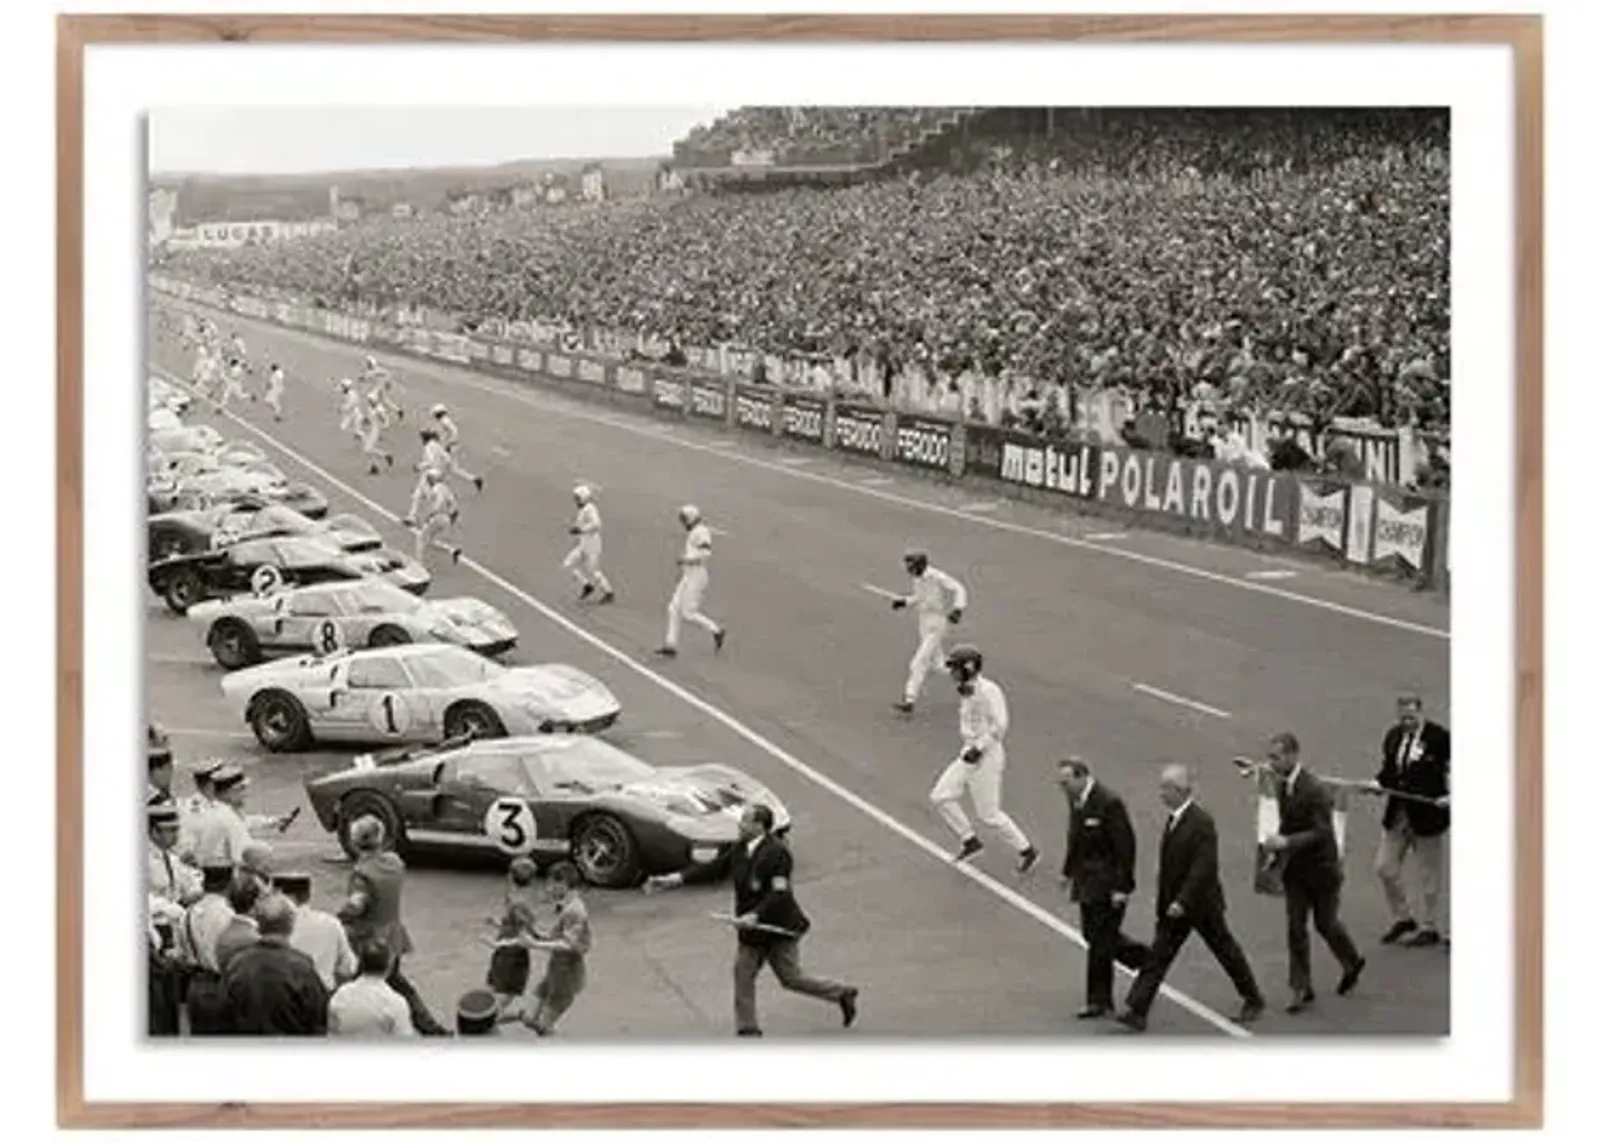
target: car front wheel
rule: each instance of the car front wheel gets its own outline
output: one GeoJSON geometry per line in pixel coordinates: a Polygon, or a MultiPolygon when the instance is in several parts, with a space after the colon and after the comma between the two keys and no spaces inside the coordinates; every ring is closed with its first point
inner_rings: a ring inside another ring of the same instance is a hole
{"type": "Polygon", "coordinates": [[[447,710],[443,723],[444,734],[448,739],[465,736],[475,739],[506,737],[505,727],[496,713],[482,703],[469,702],[459,704],[447,710]]]}
{"type": "Polygon", "coordinates": [[[277,753],[303,750],[311,744],[309,719],[302,705],[290,695],[281,691],[269,691],[256,697],[250,705],[248,719],[252,729],[261,745],[270,751],[277,753]]]}
{"type": "Polygon", "coordinates": [[[189,607],[201,599],[204,592],[203,584],[197,571],[192,568],[181,568],[168,577],[162,589],[162,596],[170,611],[179,616],[185,615],[189,607]]]}
{"type": "Polygon", "coordinates": [[[601,814],[582,820],[572,838],[571,859],[587,882],[601,888],[621,888],[631,886],[639,880],[641,869],[637,845],[631,833],[621,821],[609,814],[601,814]]]}
{"type": "Polygon", "coordinates": [[[215,623],[208,634],[208,644],[218,664],[228,670],[236,670],[255,664],[261,657],[259,641],[254,632],[245,624],[235,619],[226,619],[215,623]]]}

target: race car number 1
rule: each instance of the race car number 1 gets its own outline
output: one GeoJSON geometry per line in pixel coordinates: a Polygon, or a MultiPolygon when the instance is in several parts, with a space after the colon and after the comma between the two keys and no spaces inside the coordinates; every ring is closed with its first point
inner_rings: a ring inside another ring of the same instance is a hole
{"type": "Polygon", "coordinates": [[[484,831],[501,852],[511,856],[525,856],[534,849],[536,841],[536,826],[533,812],[525,800],[515,797],[500,797],[490,807],[483,821],[484,831]]]}
{"type": "Polygon", "coordinates": [[[409,730],[412,720],[408,704],[400,693],[389,691],[377,696],[369,708],[369,719],[372,725],[380,734],[391,735],[400,735],[409,730]]]}

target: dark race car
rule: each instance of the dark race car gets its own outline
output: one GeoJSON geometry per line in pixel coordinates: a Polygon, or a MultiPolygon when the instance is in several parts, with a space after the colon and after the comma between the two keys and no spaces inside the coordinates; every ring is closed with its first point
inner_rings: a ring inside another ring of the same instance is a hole
{"type": "Polygon", "coordinates": [[[204,551],[239,541],[291,535],[325,535],[347,552],[367,552],[383,547],[382,537],[370,523],[348,513],[316,521],[282,504],[245,493],[232,501],[203,508],[157,514],[147,518],[148,552],[153,560],[186,553],[204,551]]]}
{"type": "Polygon", "coordinates": [[[276,573],[260,573],[273,584],[301,585],[356,580],[377,575],[417,595],[425,592],[432,577],[422,564],[386,548],[356,553],[346,552],[329,537],[310,535],[249,540],[202,552],[185,554],[150,563],[147,582],[175,614],[183,615],[195,602],[253,591],[264,581],[255,579],[263,567],[274,568],[276,573]]]}
{"type": "Polygon", "coordinates": [[[401,854],[429,850],[526,855],[546,864],[566,856],[590,884],[610,888],[633,886],[646,876],[712,865],[721,874],[736,843],[739,818],[748,805],[759,802],[772,808],[778,833],[788,832],[790,813],[765,786],[739,770],[717,764],[659,769],[598,738],[557,734],[526,738],[453,739],[436,746],[356,759],[350,768],[305,780],[305,789],[319,821],[350,853],[349,824],[366,814],[380,819],[401,854]]]}
{"type": "Polygon", "coordinates": [[[329,513],[329,503],[322,493],[309,485],[259,471],[240,468],[224,468],[176,478],[168,473],[152,473],[147,481],[147,510],[153,514],[231,502],[242,496],[252,496],[283,504],[310,518],[322,518],[329,513]]]}

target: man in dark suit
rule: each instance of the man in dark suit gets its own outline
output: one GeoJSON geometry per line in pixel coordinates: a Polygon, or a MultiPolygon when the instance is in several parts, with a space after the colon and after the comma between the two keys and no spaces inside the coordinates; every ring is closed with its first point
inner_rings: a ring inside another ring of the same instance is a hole
{"type": "Polygon", "coordinates": [[[1343,871],[1333,819],[1333,800],[1326,786],[1300,763],[1297,737],[1283,732],[1272,738],[1267,758],[1278,779],[1279,833],[1265,838],[1264,847],[1279,856],[1287,913],[1291,1000],[1287,1011],[1298,1014],[1316,999],[1311,980],[1308,917],[1341,965],[1342,975],[1336,991],[1343,996],[1354,988],[1366,963],[1340,920],[1339,910],[1343,871]]]}
{"type": "MultiPolygon", "coordinates": [[[[851,1026],[857,1017],[858,988],[805,975],[799,961],[799,941],[811,924],[792,895],[792,858],[784,841],[772,835],[773,815],[769,807],[758,804],[747,807],[740,820],[739,839],[731,857],[729,872],[735,895],[735,923],[738,944],[734,970],[734,995],[737,1035],[760,1036],[756,1002],[756,981],[762,966],[770,963],[783,988],[837,1004],[845,1027],[851,1026]]],[[[675,873],[650,878],[645,885],[647,893],[714,879],[715,866],[700,866],[687,874],[675,873]]]]}
{"type": "Polygon", "coordinates": [[[1161,775],[1160,798],[1170,811],[1162,839],[1158,872],[1156,936],[1147,959],[1127,997],[1127,1007],[1117,1020],[1134,1031],[1144,1032],[1149,1009],[1165,976],[1191,932],[1198,934],[1234,984],[1244,1003],[1235,1020],[1245,1024],[1258,1018],[1265,1003],[1247,959],[1226,924],[1226,902],[1219,875],[1217,831],[1212,817],[1193,801],[1193,784],[1186,766],[1168,766],[1161,775]]]}
{"type": "Polygon", "coordinates": [[[1114,964],[1117,960],[1135,970],[1143,966],[1150,950],[1124,935],[1121,928],[1127,904],[1135,885],[1136,840],[1124,803],[1117,794],[1095,780],[1086,761],[1073,757],[1058,763],[1058,779],[1069,804],[1068,834],[1062,876],[1080,910],[1080,923],[1088,948],[1085,1005],[1077,1014],[1080,1019],[1095,1019],[1112,1013],[1114,964]]]}
{"type": "Polygon", "coordinates": [[[223,975],[223,991],[229,1017],[229,1032],[238,1035],[283,1036],[326,1036],[328,995],[309,957],[287,944],[296,918],[290,901],[278,894],[268,894],[255,908],[260,937],[228,960],[223,975]]]}
{"type": "Polygon", "coordinates": [[[1451,737],[1447,728],[1423,718],[1421,697],[1406,694],[1398,700],[1398,721],[1384,736],[1380,769],[1374,789],[1399,792],[1433,800],[1433,804],[1408,798],[1388,797],[1382,821],[1383,833],[1376,860],[1376,873],[1386,894],[1393,922],[1381,941],[1387,945],[1400,941],[1412,946],[1439,945],[1438,911],[1445,867],[1444,844],[1450,822],[1449,795],[1451,737]],[[1401,874],[1406,857],[1414,856],[1420,884],[1421,926],[1413,916],[1401,874]]]}
{"type": "Polygon", "coordinates": [[[351,823],[349,835],[357,856],[349,881],[349,895],[337,915],[344,923],[351,946],[356,949],[373,937],[382,939],[395,954],[387,983],[407,1002],[415,1029],[421,1035],[449,1035],[449,1031],[434,1018],[412,983],[401,973],[401,959],[414,948],[400,914],[406,864],[396,853],[386,848],[385,826],[377,817],[365,816],[351,823]]]}

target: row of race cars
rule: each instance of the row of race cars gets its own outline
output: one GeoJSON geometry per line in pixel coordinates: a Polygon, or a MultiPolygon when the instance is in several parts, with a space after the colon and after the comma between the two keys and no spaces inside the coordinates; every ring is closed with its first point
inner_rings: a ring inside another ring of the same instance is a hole
{"type": "Polygon", "coordinates": [[[521,638],[506,614],[476,598],[426,599],[432,580],[426,566],[384,546],[378,530],[356,516],[333,515],[320,491],[287,479],[257,448],[186,420],[193,400],[184,390],[153,376],[149,390],[147,581],[171,612],[191,625],[223,673],[219,686],[228,708],[272,754],[305,752],[328,745],[391,750],[356,754],[349,765],[304,781],[316,820],[350,852],[349,825],[366,814],[382,820],[401,855],[436,850],[493,851],[547,862],[568,858],[590,884],[615,889],[652,875],[728,864],[742,810],[753,801],[772,806],[781,832],[790,828],[790,814],[770,790],[744,772],[718,763],[660,769],[599,737],[621,717],[621,703],[603,682],[568,664],[509,665],[501,660],[521,638]]]}

